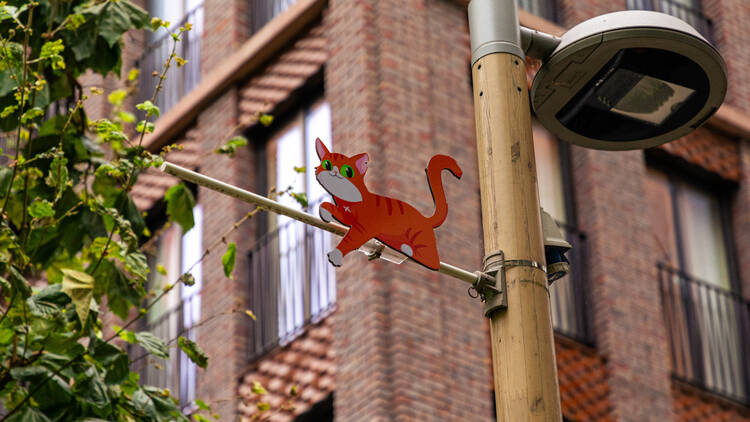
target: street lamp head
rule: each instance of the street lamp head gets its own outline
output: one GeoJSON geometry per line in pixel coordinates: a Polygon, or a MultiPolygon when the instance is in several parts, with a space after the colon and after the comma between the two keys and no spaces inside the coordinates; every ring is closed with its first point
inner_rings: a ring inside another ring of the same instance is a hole
{"type": "Polygon", "coordinates": [[[531,101],[538,120],[549,130],[563,140],[589,148],[608,150],[626,150],[648,148],[676,139],[692,131],[715,113],[725,97],[727,84],[726,67],[719,53],[696,30],[681,20],[666,14],[646,11],[622,11],[603,15],[584,22],[570,29],[536,74],[531,88],[531,101]]]}

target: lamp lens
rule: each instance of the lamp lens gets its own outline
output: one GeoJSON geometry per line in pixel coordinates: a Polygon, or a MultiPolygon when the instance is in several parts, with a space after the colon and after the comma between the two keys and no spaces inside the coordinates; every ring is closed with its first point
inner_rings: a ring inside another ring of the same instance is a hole
{"type": "Polygon", "coordinates": [[[669,132],[683,125],[697,114],[705,104],[709,91],[708,77],[700,66],[688,58],[670,51],[646,48],[621,49],[556,115],[557,120],[570,130],[581,135],[595,139],[618,142],[650,138],[669,132]]]}

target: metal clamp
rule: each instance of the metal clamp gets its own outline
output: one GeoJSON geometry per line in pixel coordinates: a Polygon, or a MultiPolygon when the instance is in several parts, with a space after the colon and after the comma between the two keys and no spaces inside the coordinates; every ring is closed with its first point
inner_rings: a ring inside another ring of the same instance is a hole
{"type": "Polygon", "coordinates": [[[505,270],[510,267],[524,266],[539,269],[546,273],[546,267],[542,264],[536,261],[528,260],[505,260],[503,251],[501,250],[488,255],[483,258],[483,272],[477,272],[477,280],[470,289],[470,296],[480,298],[485,305],[485,316],[490,317],[495,310],[507,309],[507,288],[505,270]],[[471,295],[472,288],[476,292],[476,296],[471,295]]]}

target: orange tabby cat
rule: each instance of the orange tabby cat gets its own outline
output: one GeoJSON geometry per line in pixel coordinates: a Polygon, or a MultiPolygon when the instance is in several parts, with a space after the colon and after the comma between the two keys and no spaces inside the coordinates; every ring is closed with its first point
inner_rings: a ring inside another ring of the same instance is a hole
{"type": "Polygon", "coordinates": [[[331,153],[321,141],[316,139],[316,151],[322,163],[316,169],[316,177],[319,182],[334,198],[335,204],[325,202],[320,205],[320,217],[328,223],[335,219],[350,228],[337,247],[328,253],[328,260],[335,266],[341,266],[344,256],[361,246],[371,238],[375,238],[430,269],[437,270],[440,263],[433,229],[443,223],[447,215],[447,205],[441,178],[442,169],[448,170],[459,179],[463,173],[454,159],[444,155],[436,155],[431,158],[426,171],[429,185],[435,204],[435,213],[430,217],[423,216],[413,207],[405,202],[369,192],[364,183],[364,178],[369,158],[365,152],[351,157],[336,153],[331,153]]]}

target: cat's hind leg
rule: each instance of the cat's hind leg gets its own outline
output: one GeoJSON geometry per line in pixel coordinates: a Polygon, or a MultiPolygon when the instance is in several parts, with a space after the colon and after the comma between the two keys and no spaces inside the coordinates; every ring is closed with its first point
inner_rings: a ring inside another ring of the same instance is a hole
{"type": "Polygon", "coordinates": [[[401,252],[423,265],[431,269],[435,270],[439,269],[440,262],[437,250],[436,239],[432,230],[410,232],[406,236],[406,242],[402,243],[399,248],[401,252]]]}

